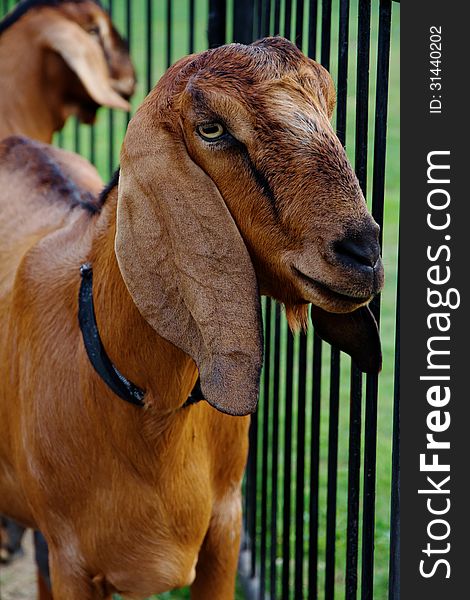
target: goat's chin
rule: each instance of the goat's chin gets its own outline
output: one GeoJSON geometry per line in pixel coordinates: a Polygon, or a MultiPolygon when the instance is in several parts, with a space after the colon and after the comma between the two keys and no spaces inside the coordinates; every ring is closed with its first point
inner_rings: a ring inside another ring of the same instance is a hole
{"type": "Polygon", "coordinates": [[[93,125],[96,120],[96,116],[99,105],[94,103],[90,103],[89,105],[85,106],[81,106],[78,108],[77,115],[81,123],[89,125],[93,125]]]}
{"type": "Polygon", "coordinates": [[[335,287],[327,285],[321,281],[306,275],[299,270],[295,268],[293,270],[296,276],[295,282],[297,295],[301,297],[302,303],[310,303],[330,313],[347,313],[352,312],[369,303],[375,294],[370,281],[364,286],[354,285],[354,282],[346,281],[341,287],[338,283],[335,287]]]}
{"type": "Polygon", "coordinates": [[[369,292],[364,291],[362,295],[352,296],[323,287],[308,291],[310,292],[303,297],[313,305],[327,312],[331,313],[342,314],[354,312],[361,307],[368,304],[372,299],[374,295],[369,292]]]}
{"type": "MultiPolygon", "coordinates": [[[[289,327],[293,333],[301,331],[306,331],[308,327],[308,319],[310,303],[285,303],[285,311],[289,327]]],[[[340,314],[346,314],[356,310],[365,304],[339,303],[340,304],[329,302],[321,303],[315,302],[314,305],[322,309],[326,312],[340,314]]]]}
{"type": "Polygon", "coordinates": [[[64,103],[62,110],[62,127],[70,116],[76,116],[81,123],[91,125],[95,123],[97,111],[100,107],[100,105],[96,103],[90,98],[75,99],[71,98],[64,103]]]}
{"type": "Polygon", "coordinates": [[[317,301],[311,303],[326,312],[337,314],[345,314],[353,312],[364,306],[368,304],[372,298],[372,296],[366,300],[362,300],[357,302],[341,300],[333,300],[329,299],[322,301],[317,301]]]}

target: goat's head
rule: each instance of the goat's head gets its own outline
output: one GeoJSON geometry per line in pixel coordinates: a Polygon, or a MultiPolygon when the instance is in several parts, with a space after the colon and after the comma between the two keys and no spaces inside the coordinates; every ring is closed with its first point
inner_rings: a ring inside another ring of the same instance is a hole
{"type": "Polygon", "coordinates": [[[10,29],[23,24],[22,30],[32,48],[37,39],[38,51],[44,53],[40,76],[44,79],[46,98],[41,99],[54,107],[59,119],[57,126],[58,130],[69,115],[76,114],[82,122],[93,123],[99,106],[105,106],[126,110],[130,109],[128,101],[135,89],[136,78],[126,44],[114,27],[110,18],[98,2],[91,0],[24,0],[3,21],[2,30],[10,29]]]}
{"type": "Polygon", "coordinates": [[[344,151],[329,122],[335,101],[331,77],[321,66],[306,57],[292,44],[283,38],[269,38],[248,46],[230,45],[182,60],[168,71],[131,121],[121,157],[116,248],[119,264],[130,293],[143,316],[162,335],[190,354],[198,365],[205,397],[217,408],[236,415],[252,411],[256,404],[258,371],[261,360],[261,340],[257,284],[262,292],[285,304],[291,325],[302,324],[312,303],[312,318],[322,335],[350,352],[366,370],[377,370],[380,364],[380,344],[376,325],[367,304],[384,284],[376,224],[368,212],[360,187],[344,151]]]}

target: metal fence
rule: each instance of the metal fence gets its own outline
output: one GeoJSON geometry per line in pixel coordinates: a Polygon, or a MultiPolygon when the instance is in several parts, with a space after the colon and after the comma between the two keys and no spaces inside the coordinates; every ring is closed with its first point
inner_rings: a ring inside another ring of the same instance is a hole
{"type": "MultiPolygon", "coordinates": [[[[399,340],[393,341],[398,320],[390,317],[382,334],[389,342],[383,376],[363,376],[350,361],[311,332],[294,337],[289,331],[280,306],[269,300],[263,300],[266,353],[259,410],[253,418],[250,433],[250,450],[245,487],[245,533],[240,561],[240,577],[249,598],[364,600],[399,600],[399,555],[398,364],[399,340]],[[378,437],[378,407],[385,406],[385,421],[393,425],[378,437]],[[378,540],[375,509],[380,499],[382,531],[378,540]],[[377,446],[386,459],[377,463],[377,446]],[[380,549],[379,560],[374,550],[380,549]]],[[[229,41],[248,43],[261,36],[281,34],[291,39],[306,53],[331,71],[337,87],[336,130],[353,161],[362,189],[384,234],[384,195],[386,176],[387,120],[391,24],[399,22],[398,5],[390,0],[102,0],[120,30],[127,37],[140,84],[132,105],[135,109],[168,65],[181,56],[229,41]]],[[[129,115],[120,115],[103,109],[96,125],[90,129],[71,122],[56,139],[60,145],[83,154],[95,164],[105,179],[114,171],[129,115]]],[[[387,263],[389,305],[394,303],[397,259],[393,252],[387,263]]],[[[374,300],[372,309],[379,322],[381,315],[381,298],[374,300]]],[[[16,2],[1,0],[0,7],[5,14],[16,2]]]]}
{"type": "MultiPolygon", "coordinates": [[[[370,375],[365,379],[354,365],[345,373],[340,364],[347,359],[334,348],[324,357],[326,346],[318,336],[302,334],[297,342],[288,330],[278,305],[268,299],[264,305],[266,353],[260,409],[252,421],[246,485],[245,527],[246,533],[241,564],[245,584],[250,598],[291,598],[365,600],[399,597],[399,569],[398,360],[394,374],[392,476],[390,487],[379,491],[390,500],[390,531],[388,585],[374,586],[377,422],[379,390],[378,376],[370,375]],[[346,522],[338,523],[338,454],[340,437],[348,435],[346,522]],[[349,379],[349,431],[341,430],[339,416],[342,392],[341,377],[349,379]],[[327,512],[320,531],[320,504],[323,498],[327,512]],[[338,545],[344,546],[345,560],[338,560],[338,545]],[[321,464],[321,444],[326,446],[325,459],[321,464]],[[327,424],[322,419],[321,410],[326,412],[327,424]],[[321,427],[328,430],[321,440],[321,427]],[[327,477],[321,477],[322,467],[327,477]]],[[[291,39],[310,56],[332,71],[337,84],[336,132],[344,145],[352,139],[355,146],[355,169],[366,198],[368,177],[372,176],[371,209],[383,232],[392,1],[388,0],[378,2],[341,0],[334,6],[331,0],[303,2],[257,1],[244,0],[236,3],[234,14],[234,40],[247,43],[258,37],[281,34],[291,39]],[[355,129],[348,128],[348,98],[355,103],[355,129]],[[348,94],[348,78],[353,70],[356,82],[355,95],[348,94]],[[369,117],[370,93],[375,87],[375,108],[373,120],[369,117]],[[375,53],[376,73],[371,83],[370,68],[372,45],[375,53]],[[354,58],[349,53],[352,40],[357,47],[354,58]],[[351,36],[351,14],[355,17],[354,32],[351,36]],[[336,20],[337,29],[332,36],[333,16],[336,20]],[[332,54],[338,54],[333,66],[332,54]],[[369,161],[369,143],[373,149],[369,161]],[[376,20],[371,20],[375,8],[376,20]]],[[[211,4],[211,17],[225,9],[224,3],[214,0],[211,4]]],[[[380,297],[372,305],[375,318],[380,322],[380,297]]],[[[398,359],[398,338],[394,351],[398,359]]]]}
{"type": "MultiPolygon", "coordinates": [[[[267,299],[264,306],[266,352],[260,407],[252,421],[245,493],[245,537],[241,560],[241,571],[249,598],[294,599],[323,597],[327,600],[343,597],[347,600],[385,598],[385,586],[374,588],[377,424],[379,385],[378,377],[370,374],[365,380],[354,364],[346,374],[340,365],[346,359],[333,347],[326,358],[325,345],[318,336],[301,334],[296,342],[282,317],[280,307],[267,299]],[[341,531],[338,524],[338,453],[341,431],[339,418],[342,375],[350,380],[346,520],[341,531]],[[324,405],[327,414],[326,461],[321,465],[321,411],[324,405]],[[321,497],[326,505],[321,544],[319,516],[321,497]],[[338,540],[345,540],[345,561],[337,561],[338,540]],[[329,388],[325,397],[322,388],[326,383],[329,388]],[[322,466],[326,471],[326,479],[321,477],[322,466]]],[[[332,71],[337,83],[336,129],[340,140],[346,145],[348,132],[347,117],[349,63],[355,58],[355,131],[348,131],[355,144],[355,167],[363,192],[367,196],[368,162],[368,144],[373,145],[371,209],[383,231],[390,45],[392,0],[359,0],[351,7],[349,0],[297,2],[261,0],[254,2],[243,0],[234,3],[232,14],[227,13],[227,3],[222,0],[210,0],[209,45],[219,45],[227,39],[228,18],[233,17],[233,41],[246,43],[267,35],[282,35],[291,39],[306,53],[332,71]],[[376,34],[375,108],[373,125],[369,118],[371,36],[376,34]],[[356,19],[354,34],[356,56],[350,57],[350,19],[353,12],[356,19]],[[336,18],[337,30],[332,37],[332,17],[336,18]],[[332,52],[337,52],[337,60],[332,70],[332,52]],[[377,12],[375,23],[371,21],[373,7],[377,12]]],[[[398,363],[396,359],[395,380],[392,480],[388,488],[379,492],[391,499],[388,598],[399,598],[398,521],[398,363]]],[[[376,319],[380,322],[380,298],[372,306],[376,319]]]]}

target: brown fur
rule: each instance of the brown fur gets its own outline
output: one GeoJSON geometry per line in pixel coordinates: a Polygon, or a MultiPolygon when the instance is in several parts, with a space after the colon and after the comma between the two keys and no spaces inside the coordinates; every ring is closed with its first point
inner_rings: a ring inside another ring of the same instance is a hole
{"type": "MultiPolygon", "coordinates": [[[[284,39],[269,39],[251,46],[232,45],[184,59],[168,71],[131,121],[122,151],[119,187],[111,190],[99,213],[92,214],[77,202],[64,203],[59,176],[43,187],[33,169],[22,172],[15,167],[15,151],[26,152],[23,143],[4,142],[0,173],[0,424],[0,512],[41,529],[49,544],[54,598],[72,600],[107,598],[114,590],[136,598],[192,583],[192,599],[233,599],[241,520],[240,487],[247,451],[248,416],[240,416],[255,409],[261,347],[258,284],[263,292],[294,308],[313,302],[328,322],[327,309],[344,315],[362,306],[382,287],[382,264],[367,270],[343,264],[335,255],[333,243],[352,229],[365,235],[376,230],[347,159],[328,122],[333,103],[330,76],[284,39]],[[119,370],[146,391],[144,410],[119,400],[96,374],[86,356],[77,322],[79,266],[88,260],[93,264],[95,310],[103,344],[119,370]],[[203,141],[197,133],[198,124],[221,120],[232,134],[216,144],[203,141]],[[197,377],[196,362],[207,402],[181,409],[197,377]]],[[[36,147],[31,147],[31,160],[41,162],[36,147]]]]}
{"type": "Polygon", "coordinates": [[[49,143],[54,132],[60,130],[70,115],[77,115],[84,123],[92,123],[100,104],[125,109],[129,107],[127,100],[133,93],[135,86],[135,74],[125,45],[105,11],[92,0],[81,2],[64,2],[57,6],[34,6],[30,9],[0,35],[0,111],[0,139],[13,134],[20,134],[49,143]]]}

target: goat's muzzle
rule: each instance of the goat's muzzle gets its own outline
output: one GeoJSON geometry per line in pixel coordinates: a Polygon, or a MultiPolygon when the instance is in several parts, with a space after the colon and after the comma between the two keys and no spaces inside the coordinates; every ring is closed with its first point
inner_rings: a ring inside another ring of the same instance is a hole
{"type": "Polygon", "coordinates": [[[348,266],[358,270],[366,271],[377,268],[380,262],[380,248],[378,238],[378,228],[371,228],[363,232],[350,234],[343,238],[334,242],[333,247],[338,260],[348,266]]]}
{"type": "Polygon", "coordinates": [[[122,97],[127,101],[129,101],[133,95],[135,91],[136,85],[136,79],[133,77],[126,77],[124,78],[116,79],[112,79],[110,83],[112,88],[122,97]]]}
{"type": "Polygon", "coordinates": [[[355,298],[369,300],[382,290],[384,279],[384,275],[379,238],[380,228],[372,219],[368,219],[367,224],[360,229],[349,230],[345,235],[331,244],[330,262],[345,273],[349,279],[345,291],[352,290],[345,294],[355,298]]]}
{"type": "Polygon", "coordinates": [[[332,312],[349,312],[367,303],[377,294],[381,291],[384,281],[384,275],[379,242],[379,229],[377,224],[370,217],[361,228],[350,229],[338,239],[326,245],[321,253],[322,257],[321,261],[311,259],[308,252],[293,263],[292,270],[293,274],[304,291],[304,299],[332,312]]]}

